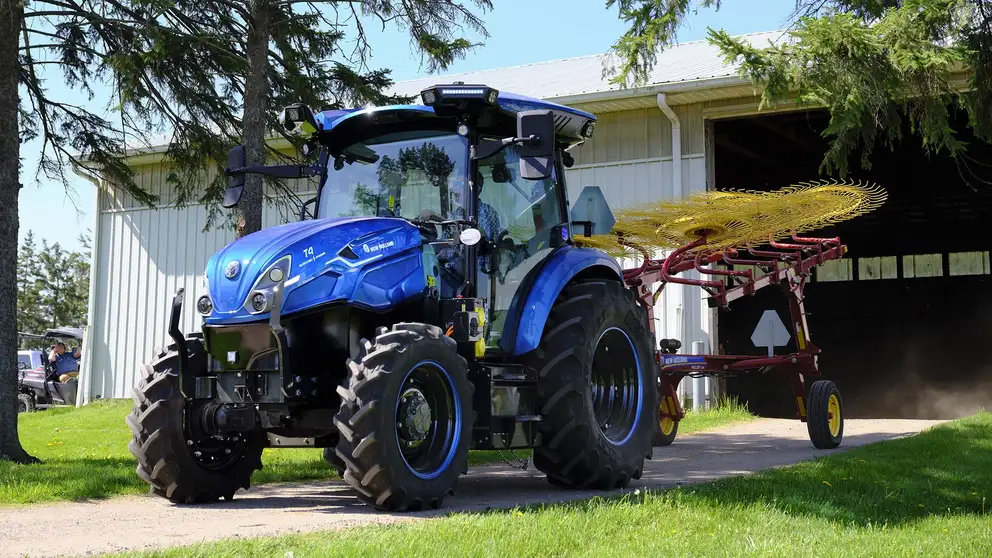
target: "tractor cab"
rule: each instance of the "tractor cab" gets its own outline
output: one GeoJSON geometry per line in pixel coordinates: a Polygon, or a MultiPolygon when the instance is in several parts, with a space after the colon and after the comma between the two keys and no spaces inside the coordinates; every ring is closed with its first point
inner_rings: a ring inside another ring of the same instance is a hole
{"type": "MultiPolygon", "coordinates": [[[[537,263],[570,240],[564,170],[573,161],[567,150],[591,137],[596,117],[578,110],[485,87],[457,84],[429,88],[421,94],[424,104],[340,112],[335,110],[316,114],[313,142],[326,150],[326,173],[314,202],[316,219],[332,219],[358,215],[403,218],[421,228],[437,260],[439,297],[479,297],[489,302],[485,342],[490,349],[498,348],[507,313],[518,288],[537,263]]],[[[287,116],[286,125],[294,126],[294,120],[287,116]]]]}
{"type": "MultiPolygon", "coordinates": [[[[422,105],[402,105],[353,110],[331,110],[314,113],[305,104],[286,107],[280,117],[285,130],[308,137],[303,152],[313,163],[311,167],[275,166],[246,169],[242,147],[233,148],[228,165],[230,170],[240,169],[285,177],[305,175],[319,178],[318,195],[304,204],[300,217],[324,222],[358,218],[403,219],[423,235],[428,282],[436,282],[438,299],[468,298],[485,300],[483,343],[489,353],[514,352],[516,323],[507,323],[517,294],[535,268],[555,250],[571,243],[564,170],[575,162],[568,150],[592,138],[596,117],[584,111],[479,85],[454,84],[430,87],[421,92],[422,105]]],[[[232,206],[240,196],[244,173],[233,172],[225,205],[232,206]]],[[[377,245],[361,244],[360,249],[370,253],[396,240],[387,238],[377,245]]]]}

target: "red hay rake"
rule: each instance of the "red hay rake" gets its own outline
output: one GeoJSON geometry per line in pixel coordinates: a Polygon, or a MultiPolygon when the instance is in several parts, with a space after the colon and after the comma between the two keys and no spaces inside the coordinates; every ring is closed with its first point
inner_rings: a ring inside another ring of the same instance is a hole
{"type": "Polygon", "coordinates": [[[753,372],[776,372],[789,377],[795,401],[797,419],[807,423],[810,438],[815,447],[825,449],[838,447],[843,435],[843,420],[840,394],[835,384],[828,380],[815,380],[807,391],[807,377],[819,377],[817,357],[820,351],[811,341],[804,305],[803,291],[813,268],[827,261],[842,258],[848,250],[837,238],[812,238],[792,236],[790,242],[769,242],[770,249],[758,248],[706,250],[706,239],[702,238],[678,248],[664,259],[652,259],[646,250],[634,247],[645,256],[640,266],[622,271],[624,278],[647,311],[652,332],[654,328],[654,306],[668,283],[697,286],[707,292],[709,307],[726,307],[733,301],[771,285],[777,285],[787,298],[791,317],[789,326],[799,352],[793,354],[764,357],[736,355],[693,355],[677,354],[681,342],[664,338],[656,355],[660,369],[660,385],[659,434],[654,445],[667,445],[674,441],[678,423],[685,415],[677,395],[677,387],[685,376],[725,376],[753,372]],[[760,271],[711,268],[720,263],[736,266],[752,266],[760,271]],[[678,276],[691,269],[708,278],[692,279],[678,276]]]}

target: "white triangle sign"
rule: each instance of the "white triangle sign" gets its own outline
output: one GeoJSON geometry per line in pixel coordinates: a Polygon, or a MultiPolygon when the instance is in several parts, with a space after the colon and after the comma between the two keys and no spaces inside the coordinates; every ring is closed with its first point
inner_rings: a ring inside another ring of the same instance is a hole
{"type": "Polygon", "coordinates": [[[774,356],[774,347],[783,346],[787,345],[792,336],[779,317],[777,312],[773,310],[766,310],[760,319],[751,337],[752,343],[757,347],[767,347],[769,356],[774,356]]]}

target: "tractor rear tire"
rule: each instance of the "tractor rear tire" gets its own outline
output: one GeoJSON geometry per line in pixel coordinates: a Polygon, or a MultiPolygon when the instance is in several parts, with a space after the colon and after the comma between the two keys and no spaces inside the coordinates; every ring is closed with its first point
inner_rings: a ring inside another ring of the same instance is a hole
{"type": "Polygon", "coordinates": [[[32,395],[24,393],[19,393],[17,400],[17,412],[20,413],[34,412],[36,409],[35,400],[32,395]]]}
{"type": "Polygon", "coordinates": [[[349,376],[345,385],[338,388],[342,403],[334,421],[341,438],[335,452],[345,465],[343,480],[356,490],[361,500],[385,511],[411,511],[440,508],[445,496],[454,494],[459,476],[467,471],[468,454],[475,417],[472,404],[474,387],[468,380],[466,360],[457,353],[456,343],[436,326],[417,323],[399,323],[389,329],[380,327],[368,353],[347,361],[349,376]]]}
{"type": "Polygon", "coordinates": [[[524,359],[525,363],[539,371],[538,393],[543,445],[534,450],[534,463],[553,485],[607,489],[622,488],[641,476],[644,460],[652,456],[652,438],[656,428],[658,401],[657,385],[658,369],[652,353],[653,336],[647,327],[647,312],[636,302],[633,294],[618,281],[592,280],[573,283],[565,287],[552,308],[539,347],[524,359]]]}
{"type": "MultiPolygon", "coordinates": [[[[253,471],[262,469],[261,454],[268,440],[260,427],[249,433],[220,438],[192,434],[195,423],[186,419],[197,414],[189,412],[187,402],[180,392],[178,374],[179,356],[174,343],[150,364],[141,365],[142,378],[133,392],[134,407],[126,422],[133,435],[128,448],[138,461],[137,474],[151,486],[151,491],[176,503],[207,503],[223,498],[230,500],[239,488],[248,489],[253,471]]],[[[206,369],[206,353],[200,339],[188,339],[190,374],[206,369]]]]}
{"type": "Polygon", "coordinates": [[[808,413],[807,418],[807,426],[810,439],[814,446],[819,449],[832,449],[840,446],[843,436],[843,411],[840,393],[835,383],[829,380],[816,380],[811,386],[807,400],[808,413]]]}

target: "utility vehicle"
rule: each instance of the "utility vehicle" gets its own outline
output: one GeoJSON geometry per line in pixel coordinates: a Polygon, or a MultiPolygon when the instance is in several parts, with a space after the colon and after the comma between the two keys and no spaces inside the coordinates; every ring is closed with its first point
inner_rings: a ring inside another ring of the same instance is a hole
{"type": "Polygon", "coordinates": [[[72,351],[83,344],[83,332],[81,328],[64,327],[48,329],[43,335],[29,334],[19,334],[20,337],[37,339],[44,344],[45,350],[28,349],[18,350],[18,412],[28,412],[58,406],[75,406],[78,382],[76,377],[69,377],[63,382],[56,370],[55,365],[48,360],[49,352],[56,342],[64,342],[67,346],[67,350],[72,351]]]}
{"type": "MultiPolygon", "coordinates": [[[[299,222],[272,227],[236,240],[208,259],[204,291],[194,299],[203,332],[184,335],[178,328],[185,293],[178,291],[171,308],[170,346],[144,367],[128,422],[138,473],[156,493],[175,502],[209,502],[247,488],[265,447],[320,447],[361,499],[383,510],[438,508],[467,470],[468,450],[534,448],[534,464],[553,485],[613,489],[640,477],[657,423],[659,369],[645,307],[625,284],[617,261],[602,251],[574,246],[564,172],[574,161],[568,150],[592,137],[596,117],[583,111],[478,85],[433,85],[421,93],[423,104],[315,112],[303,105],[288,106],[281,115],[287,129],[308,136],[305,165],[246,166],[243,145],[229,153],[225,207],[237,204],[248,172],[283,178],[317,177],[319,193],[303,205],[299,222]]],[[[612,225],[607,218],[584,224],[591,234],[606,233],[612,225]]]]}

